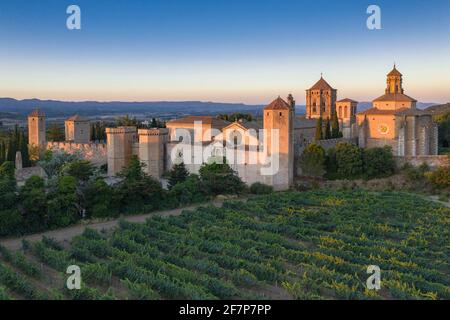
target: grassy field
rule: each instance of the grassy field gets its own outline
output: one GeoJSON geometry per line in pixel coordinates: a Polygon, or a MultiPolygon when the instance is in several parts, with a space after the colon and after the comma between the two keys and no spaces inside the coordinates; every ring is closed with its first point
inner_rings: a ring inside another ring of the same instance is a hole
{"type": "Polygon", "coordinates": [[[121,222],[119,228],[112,232],[100,233],[89,229],[70,243],[62,245],[49,239],[36,243],[24,243],[24,251],[11,252],[1,247],[0,278],[0,299],[260,299],[450,299],[449,239],[450,210],[412,194],[387,192],[379,193],[317,190],[303,193],[293,192],[279,193],[250,199],[246,202],[233,201],[224,203],[223,208],[210,207],[184,212],[181,216],[149,219],[145,224],[121,222]],[[82,289],[70,291],[64,288],[67,267],[74,264],[80,266],[82,274],[82,289]],[[381,290],[377,291],[365,289],[368,265],[378,265],[381,269],[381,290]]]}

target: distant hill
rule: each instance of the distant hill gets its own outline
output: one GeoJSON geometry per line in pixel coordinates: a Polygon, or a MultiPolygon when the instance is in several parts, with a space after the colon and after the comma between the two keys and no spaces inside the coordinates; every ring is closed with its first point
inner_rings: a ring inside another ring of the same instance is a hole
{"type": "MultiPolygon", "coordinates": [[[[262,110],[265,105],[250,105],[238,103],[205,102],[197,101],[188,101],[172,102],[168,101],[150,102],[122,102],[118,101],[108,102],[87,101],[81,102],[74,102],[51,100],[28,99],[22,100],[18,100],[10,98],[0,98],[0,118],[19,119],[25,119],[28,114],[34,109],[38,108],[44,111],[48,118],[61,119],[76,114],[90,118],[100,118],[115,117],[126,114],[138,117],[147,118],[153,117],[165,119],[179,117],[186,115],[216,115],[222,113],[232,113],[237,112],[246,113],[250,113],[256,116],[262,116],[262,110]]],[[[360,102],[358,105],[358,111],[363,111],[373,106],[371,102],[360,102]]],[[[298,105],[295,112],[300,115],[305,114],[305,105],[298,105]]],[[[435,103],[422,103],[418,102],[418,108],[423,109],[427,107],[435,105],[435,103]]]]}
{"type": "Polygon", "coordinates": [[[88,101],[82,102],[74,102],[32,99],[20,100],[9,98],[0,98],[0,112],[3,116],[8,115],[11,117],[24,119],[33,109],[40,108],[50,118],[63,118],[74,114],[78,114],[87,117],[100,117],[115,116],[123,114],[128,114],[136,116],[151,117],[168,118],[180,116],[188,114],[193,115],[214,115],[222,113],[231,113],[235,112],[250,113],[256,115],[262,112],[262,106],[241,104],[192,101],[172,102],[167,101],[155,102],[119,102],[121,101],[107,102],[88,101]]]}
{"type": "Polygon", "coordinates": [[[439,115],[444,114],[450,111],[450,103],[445,103],[447,104],[435,105],[431,106],[425,109],[435,115],[439,115]]]}

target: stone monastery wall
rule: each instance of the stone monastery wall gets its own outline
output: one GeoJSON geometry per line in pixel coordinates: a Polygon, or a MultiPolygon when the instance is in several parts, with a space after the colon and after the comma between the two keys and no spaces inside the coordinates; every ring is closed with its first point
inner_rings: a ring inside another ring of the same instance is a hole
{"type": "Polygon", "coordinates": [[[99,166],[103,165],[107,163],[107,148],[106,143],[93,143],[95,142],[86,143],[60,142],[47,142],[47,150],[60,150],[72,154],[79,152],[83,158],[90,161],[95,165],[99,166]]]}

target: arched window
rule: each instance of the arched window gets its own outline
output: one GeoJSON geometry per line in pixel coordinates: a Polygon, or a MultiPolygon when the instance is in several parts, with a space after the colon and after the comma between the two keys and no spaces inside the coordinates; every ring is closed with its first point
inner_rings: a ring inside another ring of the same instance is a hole
{"type": "Polygon", "coordinates": [[[342,118],[342,106],[339,106],[339,118],[342,118]]]}

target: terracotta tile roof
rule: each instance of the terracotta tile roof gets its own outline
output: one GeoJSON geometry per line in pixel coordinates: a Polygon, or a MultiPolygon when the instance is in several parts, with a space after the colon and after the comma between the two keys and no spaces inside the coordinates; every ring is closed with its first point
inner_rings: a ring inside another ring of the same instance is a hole
{"type": "Polygon", "coordinates": [[[358,115],[428,115],[431,113],[418,109],[406,108],[402,108],[395,110],[387,110],[375,108],[372,108],[365,110],[358,113],[358,115]]]}
{"type": "Polygon", "coordinates": [[[273,101],[267,106],[263,109],[266,110],[289,110],[290,108],[289,104],[280,97],[279,97],[273,101]]]}
{"type": "Polygon", "coordinates": [[[310,119],[300,118],[296,118],[294,121],[294,128],[296,129],[300,129],[315,128],[317,124],[317,119],[310,119]]]}
{"type": "Polygon", "coordinates": [[[228,128],[234,126],[232,125],[237,125],[247,130],[250,129],[258,130],[263,128],[262,127],[258,122],[253,121],[249,122],[250,121],[245,121],[241,122],[237,121],[237,122],[232,123],[226,127],[225,126],[224,130],[228,128]]]}
{"type": "Polygon", "coordinates": [[[319,81],[314,84],[309,90],[334,90],[323,78],[322,76],[319,81]]]}
{"type": "Polygon", "coordinates": [[[402,76],[402,74],[397,70],[395,65],[394,64],[394,68],[389,72],[387,76],[402,76]]]}
{"type": "Polygon", "coordinates": [[[344,102],[359,103],[357,101],[347,98],[343,99],[336,102],[344,102]]]}
{"type": "Polygon", "coordinates": [[[383,95],[373,100],[374,102],[381,101],[399,101],[412,102],[416,102],[418,101],[404,94],[400,93],[389,93],[384,95],[383,95]]]}
{"type": "Polygon", "coordinates": [[[36,109],[34,110],[27,116],[32,117],[45,117],[45,115],[43,111],[39,109],[36,109]]]}
{"type": "Polygon", "coordinates": [[[186,124],[194,124],[194,122],[202,122],[203,126],[205,124],[210,125],[214,128],[218,128],[220,129],[229,125],[231,123],[230,122],[215,118],[216,117],[208,116],[188,116],[183,118],[175,119],[171,120],[167,122],[167,125],[186,124]]]}
{"type": "Polygon", "coordinates": [[[87,119],[82,117],[78,115],[75,115],[71,117],[66,120],[67,121],[75,121],[79,122],[88,121],[87,119]]]}

